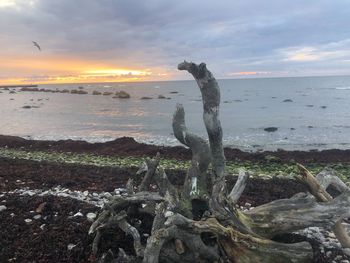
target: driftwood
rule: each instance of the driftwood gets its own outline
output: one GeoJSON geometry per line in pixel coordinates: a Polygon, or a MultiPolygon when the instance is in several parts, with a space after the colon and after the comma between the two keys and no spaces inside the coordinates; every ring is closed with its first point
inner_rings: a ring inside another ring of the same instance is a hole
{"type": "Polygon", "coordinates": [[[313,226],[317,226],[332,229],[344,248],[350,248],[350,238],[341,220],[350,216],[350,189],[330,170],[324,170],[315,177],[303,166],[298,164],[301,175],[297,178],[308,186],[309,193],[297,195],[289,199],[282,199],[245,211],[238,210],[236,205],[245,187],[250,174],[241,169],[236,183],[232,190],[227,189],[225,178],[225,160],[222,141],[222,130],[219,117],[220,93],[219,85],[204,63],[197,65],[186,61],[178,65],[178,70],[185,70],[192,74],[201,91],[203,103],[203,118],[208,136],[208,141],[190,132],[185,125],[185,112],[182,105],[178,104],[173,117],[173,129],[175,137],[192,150],[192,162],[186,176],[184,185],[179,188],[172,185],[165,171],[157,166],[162,162],[159,154],[153,159],[147,159],[138,173],[145,173],[140,186],[136,189],[130,179],[127,184],[127,195],[112,198],[105,206],[97,219],[90,227],[89,234],[94,235],[92,251],[95,256],[100,256],[99,262],[142,262],[146,263],[169,262],[233,262],[237,263],[254,262],[313,262],[313,251],[311,245],[306,242],[287,244],[271,241],[275,236],[288,233],[313,226]],[[101,237],[117,227],[134,239],[134,255],[128,255],[122,250],[103,253],[99,251],[101,237]],[[146,213],[153,217],[153,227],[145,244],[141,242],[139,230],[132,223],[130,219],[140,213],[146,213]],[[331,184],[341,194],[334,198],[326,191],[331,184]],[[151,192],[151,186],[156,186],[158,192],[151,192]]]}

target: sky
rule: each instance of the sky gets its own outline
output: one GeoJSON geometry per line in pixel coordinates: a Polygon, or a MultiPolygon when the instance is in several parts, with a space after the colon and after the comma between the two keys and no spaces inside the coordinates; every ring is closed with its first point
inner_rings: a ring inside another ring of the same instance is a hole
{"type": "Polygon", "coordinates": [[[332,75],[350,75],[350,0],[344,0],[211,0],[188,0],[184,1],[164,0],[0,0],[0,84],[96,82],[170,80],[189,79],[188,74],[177,71],[177,64],[184,60],[200,63],[204,61],[217,78],[282,77],[332,75]],[[31,42],[36,41],[42,47],[40,52],[31,42]]]}

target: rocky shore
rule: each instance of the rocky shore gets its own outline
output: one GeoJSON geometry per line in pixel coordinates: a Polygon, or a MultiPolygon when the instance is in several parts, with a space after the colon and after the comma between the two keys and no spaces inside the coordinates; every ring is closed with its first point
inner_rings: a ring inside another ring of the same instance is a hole
{"type": "MultiPolygon", "coordinates": [[[[110,142],[93,144],[81,141],[35,141],[9,136],[0,136],[0,157],[0,222],[2,230],[0,234],[0,262],[96,262],[91,255],[92,238],[86,234],[89,227],[103,205],[111,196],[123,195],[127,178],[133,178],[137,186],[142,178],[136,174],[138,162],[142,162],[143,157],[152,157],[159,151],[163,158],[163,164],[172,183],[179,186],[183,183],[185,171],[179,167],[171,165],[171,159],[180,163],[190,160],[191,154],[189,150],[182,147],[163,147],[138,143],[131,138],[122,138],[110,142]],[[69,162],[60,157],[55,160],[46,157],[57,153],[62,153],[58,156],[74,156],[74,162],[69,162]],[[98,163],[86,159],[84,163],[77,156],[102,156],[98,163]],[[127,161],[132,157],[133,162],[111,164],[117,157],[127,161]],[[12,155],[1,155],[9,150],[12,155]],[[38,152],[48,154],[35,156],[38,152]]],[[[333,150],[316,152],[289,152],[285,151],[252,153],[248,153],[233,149],[225,149],[228,164],[235,163],[245,166],[249,164],[252,169],[272,166],[286,176],[256,177],[250,179],[238,205],[245,210],[281,198],[289,198],[297,193],[306,191],[305,186],[289,177],[286,171],[296,162],[301,162],[307,166],[317,165],[316,170],[331,164],[346,172],[350,163],[350,151],[333,150]]],[[[334,262],[349,263],[350,257],[347,250],[342,250],[331,231],[317,228],[311,228],[288,236],[276,237],[278,241],[291,242],[306,240],[313,245],[315,256],[314,262],[334,262]]],[[[128,253],[132,253],[132,239],[116,228],[117,235],[104,242],[115,249],[122,248],[128,253]]],[[[137,227],[142,236],[140,241],[145,242],[152,226],[145,224],[137,227]]],[[[232,186],[237,179],[233,169],[231,174],[227,175],[228,186],[232,186]]],[[[338,193],[334,189],[329,189],[334,196],[338,193]]]]}

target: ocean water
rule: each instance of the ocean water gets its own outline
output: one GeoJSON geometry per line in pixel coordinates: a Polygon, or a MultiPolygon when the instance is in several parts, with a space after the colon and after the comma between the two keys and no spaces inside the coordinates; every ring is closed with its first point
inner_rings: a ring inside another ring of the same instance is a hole
{"type": "MultiPolygon", "coordinates": [[[[1,117],[0,134],[13,135],[35,139],[80,139],[94,142],[111,140],[124,136],[130,136],[139,141],[162,145],[174,145],[178,144],[172,133],[171,120],[177,103],[182,103],[185,107],[187,127],[192,131],[206,137],[202,116],[202,105],[200,93],[195,81],[171,81],[165,82],[117,83],[39,85],[39,88],[52,89],[76,89],[82,85],[89,95],[34,92],[18,92],[14,94],[4,90],[0,94],[0,107],[1,117]],[[122,90],[126,91],[131,95],[131,99],[115,99],[110,96],[91,96],[93,90],[114,92],[122,90]],[[158,95],[162,95],[170,99],[157,99],[158,95]],[[154,98],[147,100],[141,100],[145,96],[154,98]],[[26,105],[35,107],[30,109],[22,108],[26,105]]],[[[332,77],[309,77],[219,80],[221,91],[221,109],[220,113],[224,134],[224,145],[249,151],[285,149],[289,150],[336,149],[350,149],[350,76],[336,76],[332,77]],[[279,129],[274,132],[264,131],[268,127],[275,127],[279,129]]]]}

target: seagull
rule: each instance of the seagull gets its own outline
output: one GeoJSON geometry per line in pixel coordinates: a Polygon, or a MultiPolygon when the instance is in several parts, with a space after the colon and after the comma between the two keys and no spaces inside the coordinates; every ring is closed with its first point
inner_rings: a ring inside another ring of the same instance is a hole
{"type": "Polygon", "coordinates": [[[40,52],[41,50],[41,48],[37,42],[33,41],[32,40],[33,45],[39,49],[40,52]]]}

